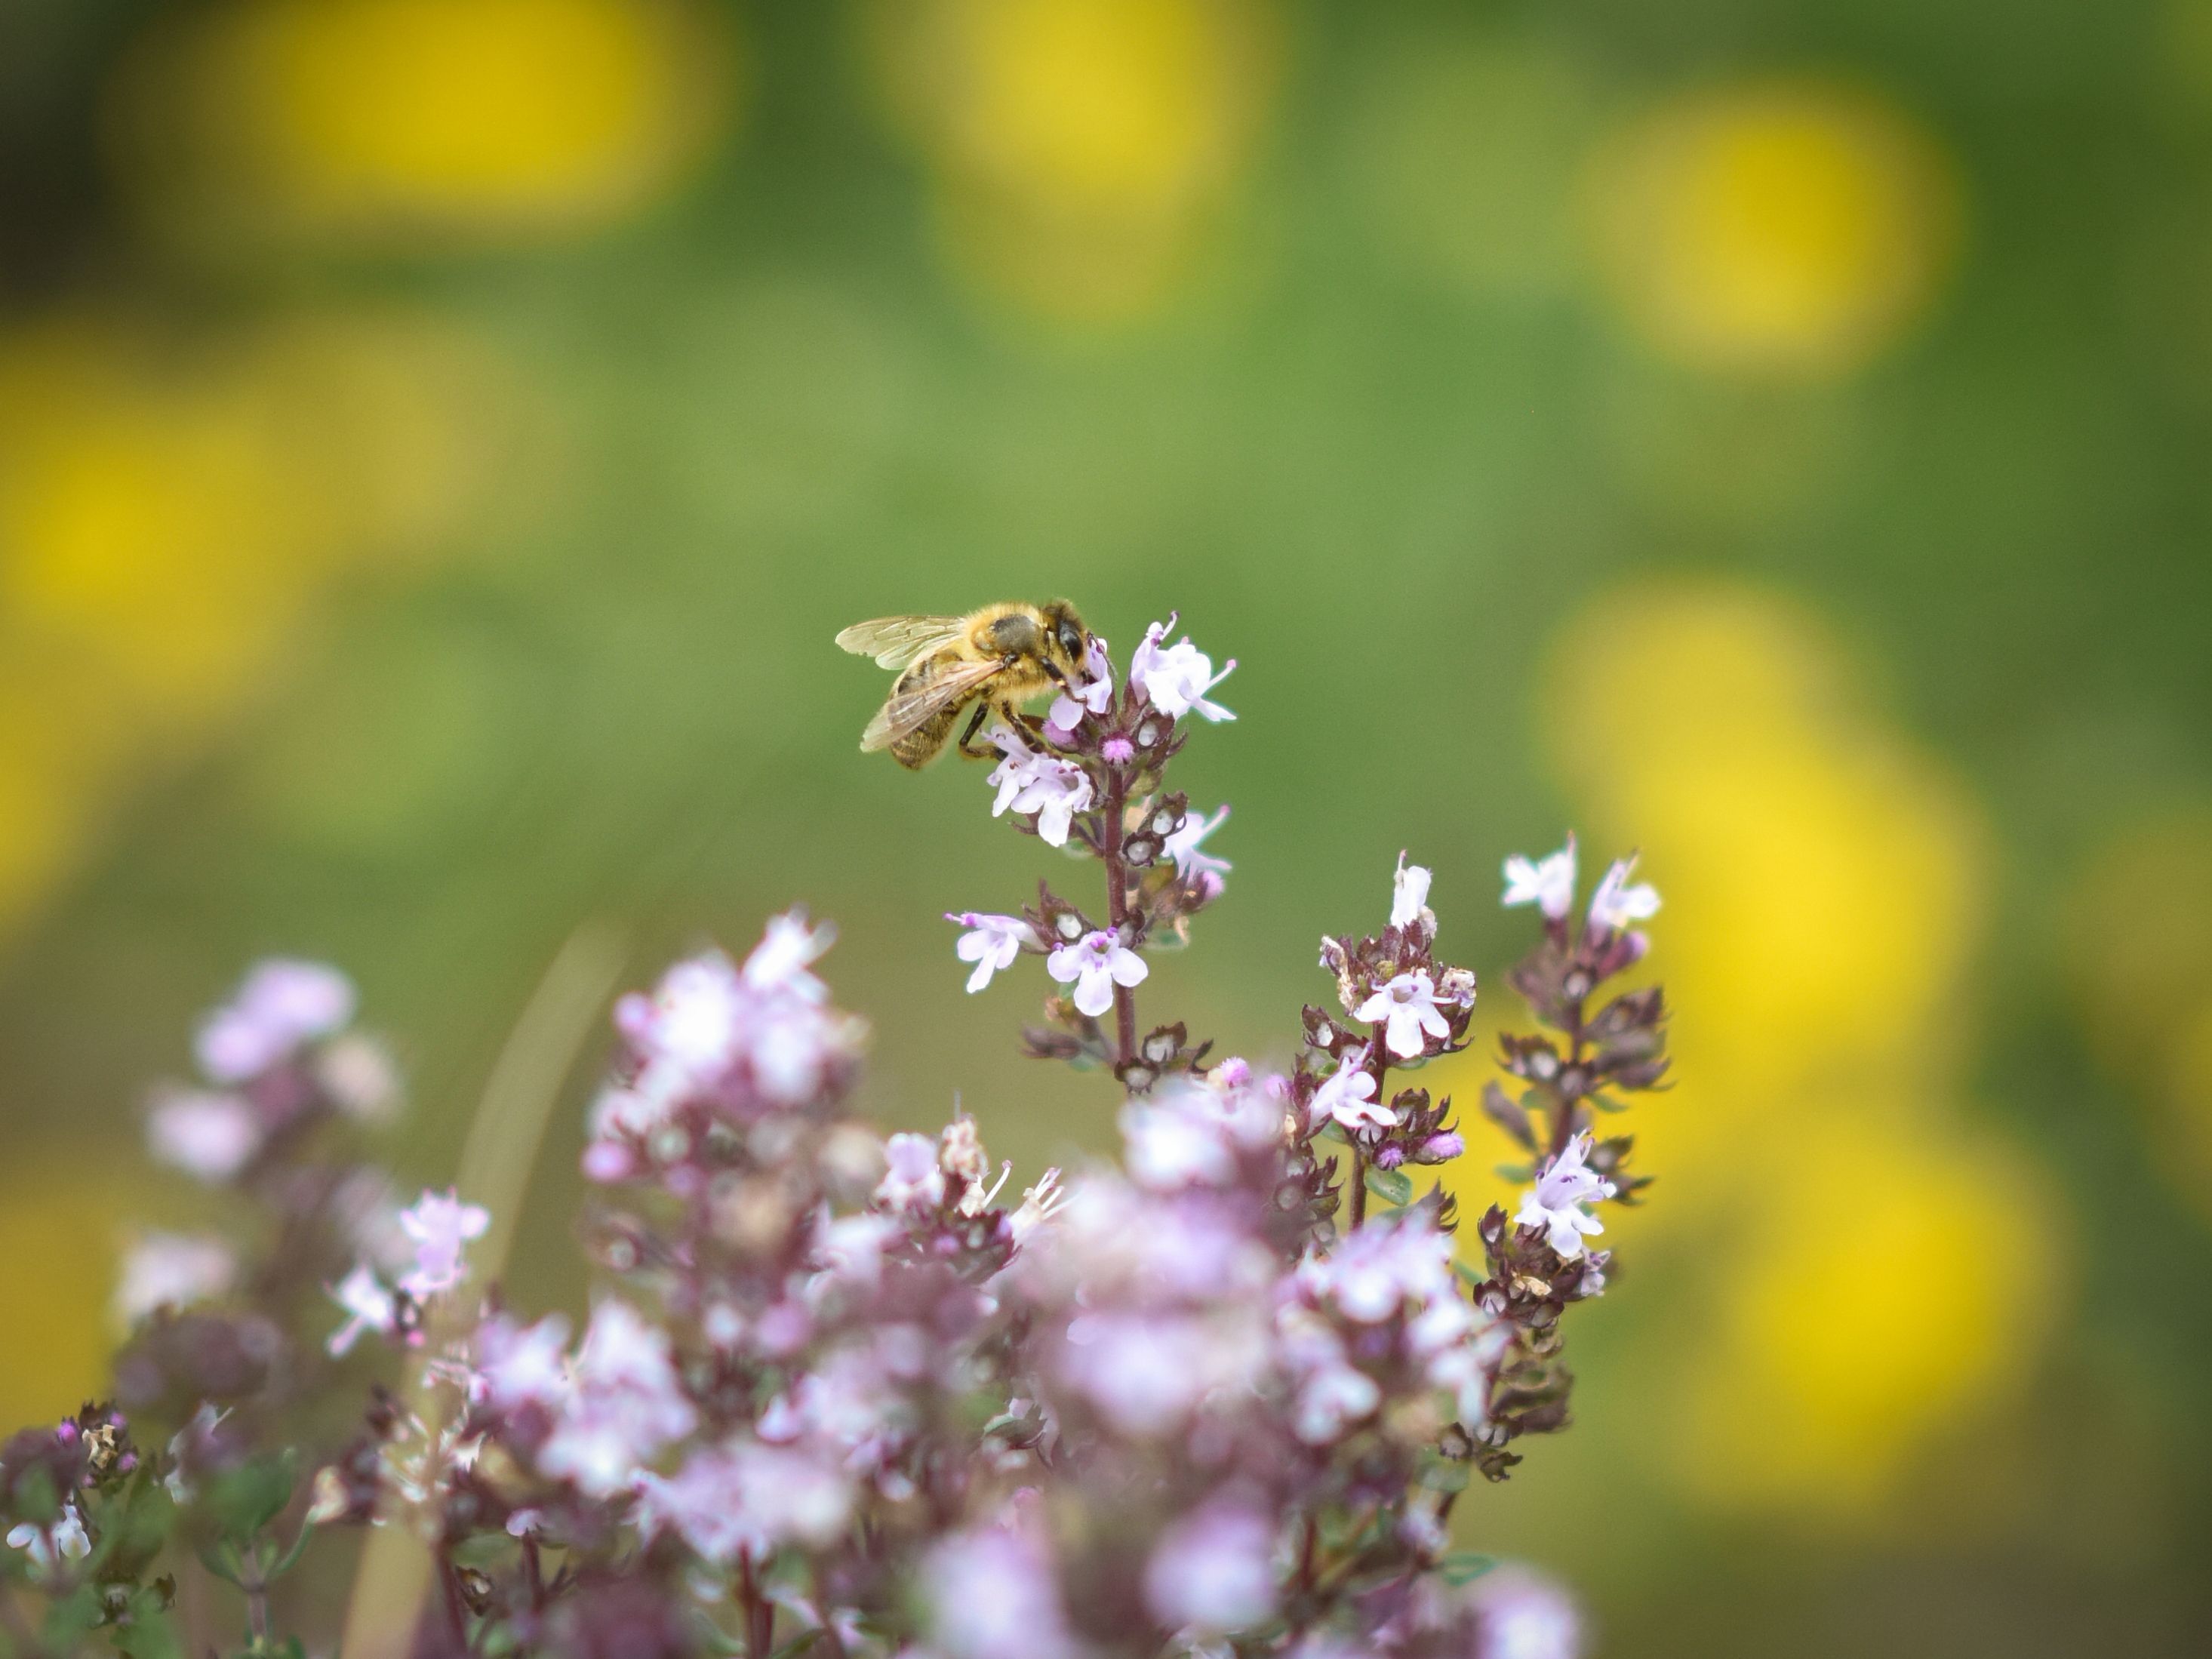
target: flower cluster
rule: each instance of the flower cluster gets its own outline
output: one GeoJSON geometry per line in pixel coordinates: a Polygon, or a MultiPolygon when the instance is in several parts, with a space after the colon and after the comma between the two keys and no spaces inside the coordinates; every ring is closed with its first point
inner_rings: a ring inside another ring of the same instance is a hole
{"type": "Polygon", "coordinates": [[[1181,721],[1192,714],[1216,723],[1236,718],[1208,695],[1235,666],[1233,660],[1218,672],[1188,636],[1167,646],[1174,617],[1148,628],[1118,691],[1105,641],[1093,637],[1082,677],[1053,703],[1047,715],[1015,730],[1001,722],[990,735],[1003,759],[988,780],[995,788],[994,816],[1012,812],[1021,827],[1054,847],[1072,846],[1101,861],[1107,877],[1103,913],[1095,915],[1041,884],[1036,904],[1019,915],[963,912],[946,917],[964,929],[956,947],[959,959],[977,964],[968,988],[979,992],[1024,952],[1043,956],[1048,977],[1070,991],[1047,1002],[1047,1025],[1029,1033],[1030,1053],[1109,1065],[1132,1091],[1142,1092],[1167,1073],[1188,1071],[1203,1060],[1181,1026],[1163,1025],[1139,1037],[1133,992],[1147,976],[1146,948],[1185,942],[1189,918],[1221,896],[1230,863],[1202,846],[1229,811],[1193,812],[1185,796],[1164,790],[1162,776],[1184,741],[1181,721]]]}
{"type": "Polygon", "coordinates": [[[681,961],[613,1011],[621,1050],[592,1108],[581,1164],[592,1195],[581,1229],[597,1280],[586,1318],[514,1310],[480,1262],[494,1218],[450,1187],[404,1206],[345,1143],[397,1097],[380,1050],[350,1032],[352,988],[326,968],[267,963],[201,1032],[202,1087],[162,1097],[149,1128],[155,1154],[242,1200],[232,1235],[148,1235],[125,1264],[117,1400],[0,1448],[0,1571],[46,1603],[46,1626],[134,1655],[209,1648],[205,1595],[178,1595],[176,1573],[209,1571],[235,1588],[253,1659],[329,1642],[337,1621],[289,1572],[328,1528],[404,1527],[435,1561],[428,1606],[392,1608],[421,1651],[674,1659],[1103,1659],[1176,1655],[1572,1657],[1579,1621],[1551,1585],[1455,1544],[1473,1475],[1504,1478],[1518,1437],[1565,1423],[1560,1315],[1606,1285],[1601,1207],[1636,1195],[1626,1138],[1598,1139],[1595,1117],[1662,1080],[1663,1010],[1656,990],[1599,991],[1643,957],[1657,896],[1617,864],[1577,921],[1572,854],[1509,861],[1506,902],[1540,907],[1545,938],[1511,976],[1545,1031],[1510,1037],[1481,1110],[1529,1154],[1526,1196],[1460,1235],[1451,1201],[1414,1177],[1465,1152],[1450,1102],[1391,1076],[1466,1047],[1476,977],[1438,956],[1428,870],[1400,859],[1380,930],[1322,942],[1336,1006],[1307,1008],[1293,1063],[1272,1072],[1134,1016],[1148,957],[1221,895],[1227,863],[1202,847],[1228,812],[1195,813],[1164,781],[1189,719],[1226,720],[1211,659],[1155,623],[1118,685],[1103,641],[1046,717],[998,731],[994,811],[1102,866],[1107,891],[1095,915],[1047,885],[1018,914],[955,914],[971,991],[1034,955],[1054,985],[1030,1053],[1111,1066],[1121,1085],[1120,1158],[1018,1185],[963,1116],[933,1134],[877,1134],[847,1110],[865,1034],[815,971],[834,935],[798,911],[775,918],[750,952],[681,961]]]}

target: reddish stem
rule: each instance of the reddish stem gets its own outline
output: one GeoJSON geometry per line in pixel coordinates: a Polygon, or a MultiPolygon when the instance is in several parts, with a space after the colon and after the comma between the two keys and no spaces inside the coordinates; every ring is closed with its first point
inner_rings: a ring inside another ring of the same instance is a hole
{"type": "MultiPolygon", "coordinates": [[[[1125,943],[1121,935],[1127,918],[1127,872],[1122,856],[1127,781],[1120,767],[1109,764],[1101,856],[1106,866],[1108,887],[1108,920],[1118,944],[1125,943]]],[[[1127,1066],[1136,1056],[1136,1023],[1133,991],[1117,982],[1113,987],[1117,1044],[1116,1066],[1127,1066]]]]}

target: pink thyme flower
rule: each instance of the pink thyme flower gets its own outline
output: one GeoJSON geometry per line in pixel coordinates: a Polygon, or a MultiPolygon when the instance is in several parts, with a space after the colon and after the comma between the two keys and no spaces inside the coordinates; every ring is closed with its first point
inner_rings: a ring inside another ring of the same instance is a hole
{"type": "Polygon", "coordinates": [[[327,1293],[349,1317],[327,1340],[327,1350],[333,1358],[344,1357],[367,1331],[389,1335],[397,1325],[398,1306],[394,1295],[381,1284],[373,1269],[366,1263],[358,1263],[337,1285],[330,1287],[327,1293]]]}
{"type": "Polygon", "coordinates": [[[648,1536],[673,1530],[705,1559],[727,1565],[744,1557],[757,1562],[787,1541],[827,1542],[843,1526],[853,1498],[850,1482],[807,1453],[748,1442],[696,1451],[672,1478],[646,1473],[640,1477],[639,1525],[648,1536]]]}
{"type": "Polygon", "coordinates": [[[1593,1140],[1586,1131],[1574,1136],[1561,1152],[1547,1165],[1525,1196],[1515,1218],[1516,1225],[1543,1228],[1552,1249],[1563,1259],[1572,1260],[1583,1253],[1583,1237],[1603,1233],[1603,1224],[1586,1212],[1582,1206],[1614,1195],[1615,1186],[1588,1168],[1586,1162],[1593,1140]]]}
{"type": "Polygon", "coordinates": [[[301,1045],[340,1030],[352,1018],[356,995],[350,981],[335,969],[311,962],[276,958],[260,963],[251,971],[231,1001],[209,1017],[198,1033],[195,1050],[203,1071],[211,1080],[227,1085],[249,1081],[289,1059],[301,1045]]]}
{"type": "Polygon", "coordinates": [[[481,1206],[461,1202],[453,1188],[442,1194],[426,1190],[416,1205],[398,1214],[398,1224],[416,1247],[416,1263],[398,1281],[400,1288],[419,1302],[458,1285],[467,1276],[463,1251],[467,1242],[482,1237],[489,1226],[489,1213],[481,1206]]]}
{"type": "Polygon", "coordinates": [[[1506,858],[1503,868],[1507,885],[1501,903],[1509,908],[1535,902],[1547,918],[1556,921],[1565,917],[1572,907],[1577,880],[1575,838],[1571,833],[1564,848],[1537,862],[1518,854],[1506,858]]]}
{"type": "Polygon", "coordinates": [[[1401,1059],[1421,1055],[1425,1047],[1424,1034],[1435,1038],[1448,1038],[1451,1028],[1436,1005],[1434,981],[1427,971],[1418,969],[1397,975],[1376,991],[1355,1012],[1355,1017],[1368,1023],[1385,1022],[1384,1046],[1401,1059]]]}
{"type": "Polygon", "coordinates": [[[1436,919],[1425,904],[1432,878],[1431,870],[1422,866],[1409,866],[1401,850],[1394,879],[1393,900],[1389,920],[1391,926],[1405,929],[1419,922],[1431,934],[1435,931],[1436,919]]]}
{"type": "Polygon", "coordinates": [[[945,1174],[939,1164],[937,1144],[933,1138],[918,1133],[902,1133],[888,1137],[884,1147],[888,1169],[875,1190],[875,1200],[890,1211],[932,1210],[943,1203],[945,1193],[945,1174]]]}
{"type": "Polygon", "coordinates": [[[1002,725],[994,730],[990,738],[1004,757],[986,781],[999,790],[992,811],[994,817],[1008,811],[1037,814],[1037,836],[1049,846],[1064,846],[1071,832],[1073,815],[1090,807],[1094,795],[1090,778],[1079,765],[1033,750],[1018,735],[1002,725]]]}
{"type": "Polygon", "coordinates": [[[1024,948],[1041,948],[1042,943],[1030,924],[1020,917],[1000,915],[967,912],[945,914],[945,919],[969,930],[956,942],[956,957],[975,965],[966,984],[970,994],[984,990],[995,973],[1009,968],[1024,948]]]}
{"type": "Polygon", "coordinates": [[[92,1543],[76,1504],[65,1504],[59,1516],[46,1528],[25,1521],[9,1529],[5,1540],[10,1547],[25,1552],[33,1567],[42,1572],[52,1569],[59,1560],[80,1560],[89,1554],[92,1543]]]}
{"type": "Polygon", "coordinates": [[[1114,986],[1131,988],[1145,981],[1150,969],[1141,957],[1121,945],[1113,931],[1099,930],[1052,951],[1047,959],[1047,971],[1056,982],[1076,984],[1073,1001],[1079,1011],[1092,1018],[1102,1016],[1114,1005],[1114,986]]]}
{"type": "Polygon", "coordinates": [[[1056,1574],[1042,1540],[1011,1528],[988,1528],[957,1534],[935,1547],[919,1580],[928,1598],[933,1648],[952,1659],[1075,1659],[1080,1650],[1069,1625],[1056,1574]]]}
{"type": "Polygon", "coordinates": [[[149,1115],[147,1128],[149,1149],[155,1158],[205,1182],[218,1182],[234,1176],[252,1161],[264,1142],[264,1130],[249,1103],[234,1095],[198,1091],[171,1094],[157,1102],[149,1115]]]}
{"type": "Polygon", "coordinates": [[[1072,738],[1084,714],[1103,715],[1111,706],[1114,690],[1113,667],[1104,639],[1094,635],[1091,638],[1085,659],[1076,680],[1058,696],[1048,711],[1047,722],[1055,737],[1072,738]]]}
{"type": "Polygon", "coordinates": [[[1477,1638],[1472,1659],[1577,1659],[1582,1650],[1579,1617],[1572,1602],[1558,1587],[1523,1569],[1508,1566],[1485,1576],[1470,1590],[1470,1600],[1475,1613],[1477,1638]]]}
{"type": "Polygon", "coordinates": [[[1275,1528],[1265,1512],[1243,1499],[1229,1498],[1211,1502],[1164,1530],[1153,1549],[1145,1571],[1145,1596],[1152,1613],[1166,1627],[1220,1634],[1243,1630],[1268,1619],[1278,1605],[1273,1557],[1275,1528]]]}
{"type": "Polygon", "coordinates": [[[1152,705],[1175,720],[1193,710],[1215,723],[1236,719],[1232,712],[1208,699],[1205,694],[1237,667],[1233,659],[1216,675],[1209,656],[1199,651],[1187,635],[1175,646],[1162,650],[1160,644],[1176,620],[1172,613],[1167,622],[1152,623],[1133,655],[1129,675],[1130,684],[1146,696],[1152,705]]]}
{"type": "Polygon", "coordinates": [[[1370,1050],[1364,1047],[1344,1055],[1336,1070],[1318,1086],[1310,1107],[1310,1121],[1316,1126],[1324,1119],[1333,1119],[1346,1131],[1356,1132],[1364,1127],[1390,1127],[1399,1121],[1395,1110],[1376,1101],[1376,1085],[1373,1075],[1366,1069],[1370,1050]]]}
{"type": "Polygon", "coordinates": [[[616,1008],[616,1024],[645,1060],[647,1074],[658,1068],[672,1091],[719,1074],[731,1065],[746,1008],[744,984],[738,969],[726,954],[715,950],[670,966],[651,995],[632,993],[620,999],[616,1008]]]}
{"type": "Polygon", "coordinates": [[[234,1284],[239,1264],[234,1252],[219,1238],[151,1231],[129,1244],[122,1259],[112,1309],[118,1323],[129,1328],[162,1307],[180,1308],[224,1295],[234,1284]]]}
{"type": "Polygon", "coordinates": [[[1193,1185],[1224,1185],[1233,1177],[1236,1167],[1232,1149],[1216,1124],[1186,1109],[1176,1097],[1155,1101],[1132,1099],[1121,1110],[1119,1123],[1125,1139],[1125,1163],[1130,1175],[1141,1185],[1158,1192],[1193,1185]]]}
{"type": "Polygon", "coordinates": [[[795,909],[770,918],[762,940],[748,956],[739,974],[745,988],[763,996],[790,995],[807,1003],[820,1005],[828,1000],[828,988],[807,969],[833,945],[837,933],[832,924],[811,925],[803,908],[795,909]]]}
{"type": "Polygon", "coordinates": [[[1638,858],[1632,854],[1611,864],[1593,895],[1588,915],[1591,927],[1607,930],[1623,930],[1632,923],[1650,918],[1662,907],[1657,890],[1648,884],[1627,884],[1638,858]]]}
{"type": "Polygon", "coordinates": [[[1197,873],[1221,874],[1233,868],[1230,861],[1200,850],[1205,838],[1228,819],[1231,808],[1224,804],[1211,818],[1195,812],[1187,813],[1179,827],[1164,839],[1164,852],[1173,860],[1179,876],[1187,883],[1197,873]]]}
{"type": "Polygon", "coordinates": [[[574,1387],[538,1457],[539,1468],[549,1476],[568,1479],[589,1496],[605,1498],[633,1486],[641,1468],[665,1447],[689,1433],[696,1423],[696,1410],[681,1388],[666,1334],[651,1325],[625,1303],[611,1297],[596,1306],[574,1368],[574,1387]]]}
{"type": "Polygon", "coordinates": [[[509,1412],[530,1404],[556,1411],[568,1397],[571,1389],[568,1351],[569,1324],[564,1316],[554,1313],[527,1327],[502,1314],[479,1325],[474,1338],[476,1372],[485,1398],[495,1407],[509,1412]]]}

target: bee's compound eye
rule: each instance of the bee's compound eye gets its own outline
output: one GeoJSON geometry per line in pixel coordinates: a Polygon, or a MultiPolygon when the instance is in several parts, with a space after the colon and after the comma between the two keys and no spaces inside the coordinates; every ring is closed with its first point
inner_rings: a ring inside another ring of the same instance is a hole
{"type": "Polygon", "coordinates": [[[1060,630],[1060,638],[1062,647],[1072,657],[1082,654],[1084,648],[1084,641],[1080,631],[1070,624],[1063,624],[1060,630]]]}

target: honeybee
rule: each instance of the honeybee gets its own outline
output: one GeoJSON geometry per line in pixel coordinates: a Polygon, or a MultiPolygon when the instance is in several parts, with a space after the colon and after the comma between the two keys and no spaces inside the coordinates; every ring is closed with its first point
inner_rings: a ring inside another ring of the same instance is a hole
{"type": "Polygon", "coordinates": [[[836,643],[850,653],[873,657],[878,665],[900,671],[890,696],[864,731],[860,745],[864,753],[888,748],[901,764],[918,770],[941,753],[963,708],[974,701],[978,705],[957,744],[963,755],[981,758],[989,752],[974,748],[972,740],[994,711],[1012,726],[1020,724],[1015,704],[1047,690],[1066,687],[1081,673],[1091,636],[1072,605],[1055,600],[1042,606],[1016,602],[989,605],[961,617],[900,616],[856,623],[836,635],[836,643]]]}

